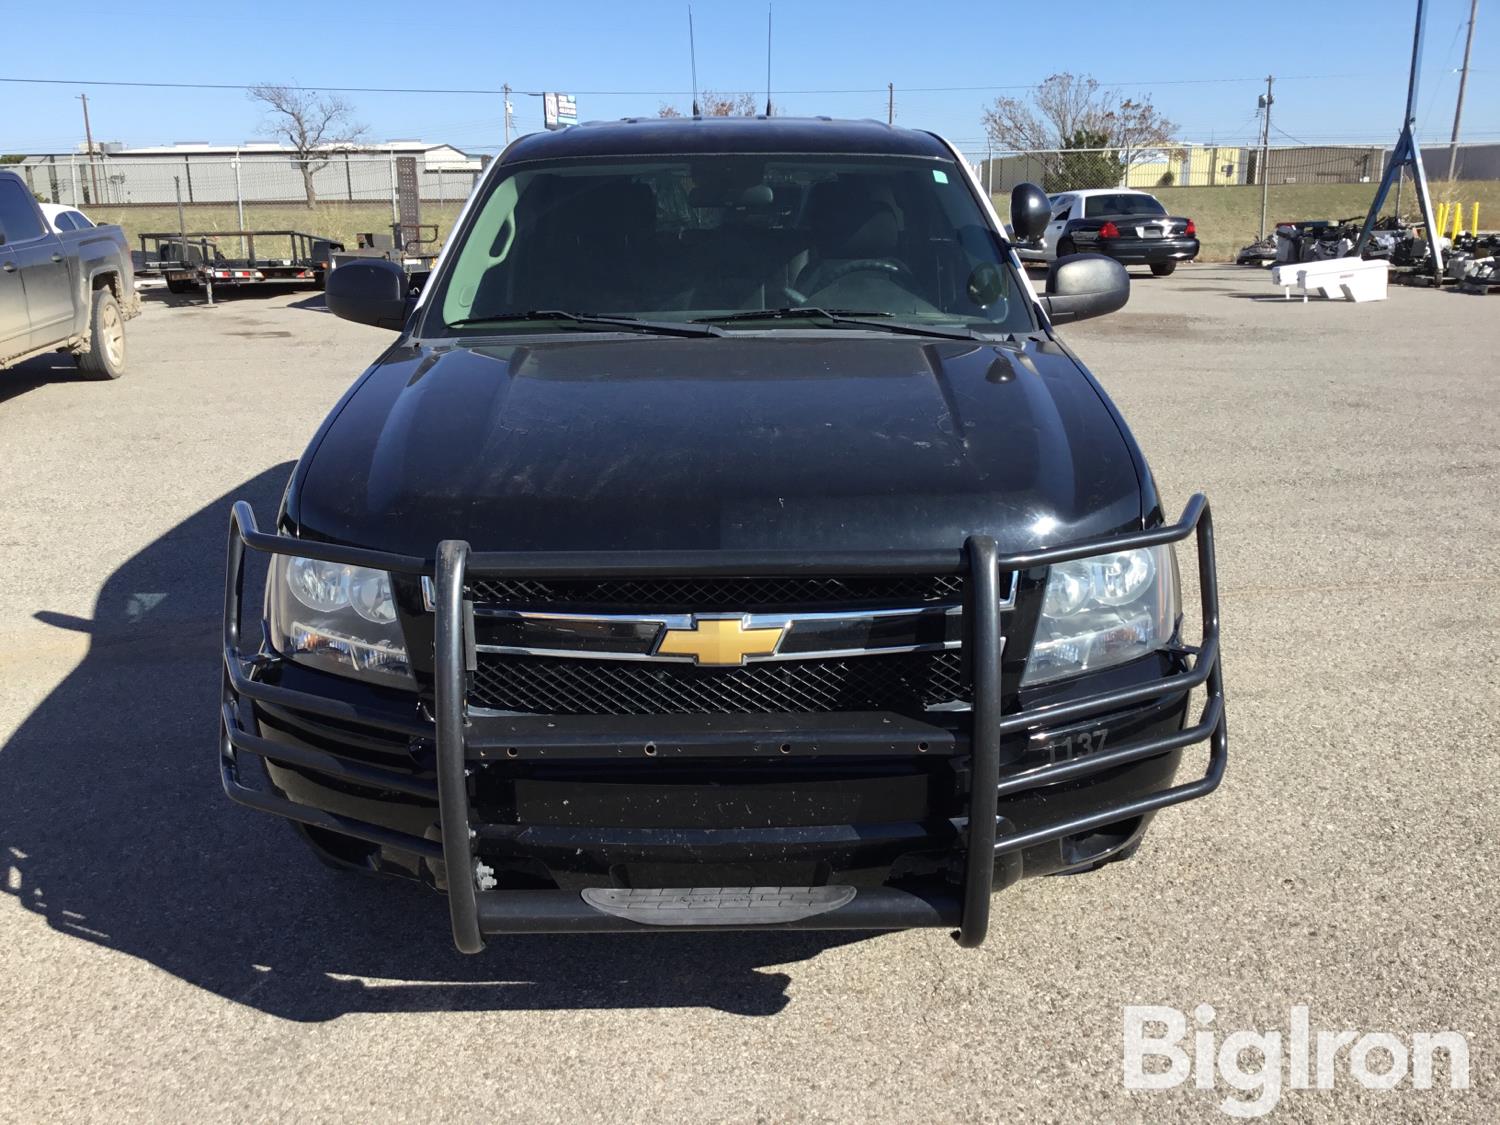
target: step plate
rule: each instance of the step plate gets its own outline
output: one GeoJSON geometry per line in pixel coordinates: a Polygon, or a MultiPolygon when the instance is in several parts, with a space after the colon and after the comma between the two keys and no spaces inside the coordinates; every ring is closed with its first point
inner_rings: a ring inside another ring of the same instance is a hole
{"type": "Polygon", "coordinates": [[[839,908],[854,900],[856,888],[848,886],[788,887],[761,886],[753,887],[652,888],[587,888],[580,895],[591,907],[608,914],[642,924],[664,926],[717,926],[734,927],[792,922],[839,908]]]}

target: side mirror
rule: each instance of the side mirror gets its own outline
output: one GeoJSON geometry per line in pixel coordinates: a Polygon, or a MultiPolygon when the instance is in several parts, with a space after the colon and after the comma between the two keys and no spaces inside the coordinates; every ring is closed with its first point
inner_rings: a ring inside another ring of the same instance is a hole
{"type": "Polygon", "coordinates": [[[1016,240],[1026,242],[1036,240],[1043,235],[1050,219],[1051,203],[1040,187],[1027,181],[1015,186],[1011,193],[1011,226],[1016,240]]]}
{"type": "Polygon", "coordinates": [[[1099,254],[1076,254],[1057,259],[1049,269],[1045,293],[1041,301],[1050,321],[1055,325],[1104,315],[1118,310],[1128,302],[1130,291],[1129,277],[1125,267],[1113,259],[1099,254]]]}
{"type": "Polygon", "coordinates": [[[368,259],[342,263],[327,275],[325,299],[330,311],[341,318],[359,323],[395,330],[401,329],[411,308],[408,296],[410,286],[406,272],[397,264],[383,259],[368,259]]]}

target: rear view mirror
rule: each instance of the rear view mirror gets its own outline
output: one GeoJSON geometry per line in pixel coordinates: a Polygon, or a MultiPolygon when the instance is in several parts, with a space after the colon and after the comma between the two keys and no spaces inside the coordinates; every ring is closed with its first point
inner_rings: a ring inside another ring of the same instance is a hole
{"type": "Polygon", "coordinates": [[[410,310],[409,292],[410,284],[406,272],[398,264],[382,259],[367,259],[342,263],[328,274],[325,297],[329,309],[338,316],[351,321],[400,331],[410,310]]]}
{"type": "Polygon", "coordinates": [[[1125,267],[1113,259],[1099,254],[1077,254],[1058,259],[1051,265],[1041,303],[1053,325],[1096,317],[1118,310],[1128,302],[1130,291],[1129,277],[1125,267]]]}
{"type": "Polygon", "coordinates": [[[1029,242],[1042,237],[1050,218],[1051,204],[1045,193],[1035,184],[1024,182],[1014,187],[1011,194],[1011,227],[1017,241],[1029,242]]]}

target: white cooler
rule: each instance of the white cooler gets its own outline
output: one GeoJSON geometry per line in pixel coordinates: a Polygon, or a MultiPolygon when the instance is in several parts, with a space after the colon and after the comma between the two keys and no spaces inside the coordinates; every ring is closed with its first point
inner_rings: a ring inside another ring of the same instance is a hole
{"type": "Polygon", "coordinates": [[[1305,303],[1310,292],[1316,291],[1331,299],[1341,298],[1356,302],[1383,300],[1387,297],[1388,264],[1382,260],[1364,260],[1353,257],[1275,265],[1271,272],[1272,283],[1283,288],[1285,297],[1289,300],[1294,289],[1300,292],[1305,303]]]}

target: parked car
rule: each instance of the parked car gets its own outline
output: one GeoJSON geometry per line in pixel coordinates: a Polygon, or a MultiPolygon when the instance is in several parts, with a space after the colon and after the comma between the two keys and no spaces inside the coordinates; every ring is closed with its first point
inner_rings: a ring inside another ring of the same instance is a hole
{"type": "MultiPolygon", "coordinates": [[[[244,502],[231,512],[219,745],[223,787],[234,801],[290,819],[329,863],[419,879],[447,893],[455,944],[472,953],[493,934],[707,928],[890,929],[951,926],[965,946],[984,939],[992,892],[1026,876],[1087,870],[1132,854],[1156,810],[1212,791],[1226,766],[1211,515],[1200,495],[1171,523],[1140,449],[1099,384],[1058,337],[1055,325],[1121,308],[1130,284],[1118,262],[1089,254],[1056,263],[1040,296],[1023,274],[963,156],[935,135],[866,122],[712,118],[591,125],[521,138],[490,165],[421,293],[397,262],[348,260],[328,276],[327,304],[337,316],[397,333],[319,428],[265,529],[244,502]],[[1182,631],[1175,542],[1195,540],[1203,640],[1182,631]],[[246,551],[271,554],[263,609],[242,623],[246,551]],[[1184,746],[1210,742],[1203,773],[1175,781],[1184,746]],[[1189,691],[1207,688],[1202,714],[1190,716],[1189,691]]],[[[1010,219],[1021,236],[1040,235],[1049,207],[1039,187],[1014,192],[1010,219]]]]}
{"type": "Polygon", "coordinates": [[[50,229],[55,233],[62,233],[73,230],[83,230],[94,229],[97,225],[82,212],[76,208],[69,206],[42,202],[38,205],[50,229]]]}
{"type": "Polygon", "coordinates": [[[1200,247],[1192,218],[1169,215],[1162,203],[1146,192],[1113,188],[1063,192],[1049,196],[1050,213],[1045,232],[1035,242],[1017,247],[1022,259],[1044,262],[1078,252],[1102,253],[1126,265],[1148,265],[1155,276],[1170,275],[1179,263],[1196,258],[1200,247]]]}
{"type": "Polygon", "coordinates": [[[126,356],[124,322],[139,312],[139,299],[134,289],[131,262],[122,228],[110,225],[53,231],[24,181],[12,172],[0,172],[0,368],[49,351],[70,351],[85,374],[112,380],[124,372],[126,356]]]}

